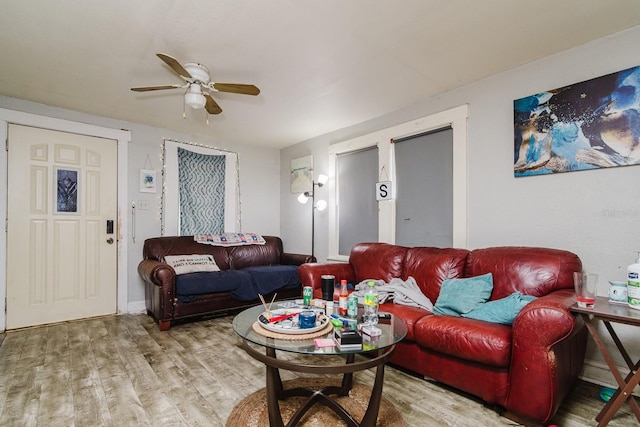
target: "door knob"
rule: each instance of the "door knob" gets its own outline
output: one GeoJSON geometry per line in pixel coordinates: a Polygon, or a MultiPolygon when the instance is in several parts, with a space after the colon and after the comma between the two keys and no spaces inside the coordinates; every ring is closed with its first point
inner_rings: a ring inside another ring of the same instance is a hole
{"type": "Polygon", "coordinates": [[[113,244],[114,240],[114,239],[110,237],[111,238],[109,238],[105,241],[109,244],[113,244]]]}

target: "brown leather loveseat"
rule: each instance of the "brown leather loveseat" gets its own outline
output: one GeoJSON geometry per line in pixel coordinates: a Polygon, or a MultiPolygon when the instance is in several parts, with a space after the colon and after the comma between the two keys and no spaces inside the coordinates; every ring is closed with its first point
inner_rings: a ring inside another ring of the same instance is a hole
{"type": "Polygon", "coordinates": [[[501,410],[502,415],[528,425],[545,425],[553,416],[581,372],[586,348],[587,331],[582,321],[571,313],[569,308],[575,301],[572,273],[581,270],[581,260],[574,254],[566,251],[542,248],[500,247],[472,250],[421,247],[411,248],[381,243],[361,243],[352,249],[348,263],[304,264],[298,271],[302,283],[314,287],[314,297],[321,297],[321,275],[328,274],[355,284],[368,279],[381,279],[388,283],[395,278],[405,279],[413,277],[423,294],[436,304],[444,279],[477,277],[492,272],[494,286],[489,301],[505,298],[516,292],[537,298],[523,307],[511,325],[448,315],[435,315],[421,308],[386,302],[380,309],[404,319],[408,326],[408,334],[398,346],[390,362],[479,397],[488,404],[501,410]]]}
{"type": "Polygon", "coordinates": [[[164,331],[169,329],[175,320],[216,313],[232,311],[259,304],[258,293],[262,294],[267,301],[271,301],[273,295],[277,293],[277,300],[300,297],[302,293],[296,267],[304,263],[315,262],[315,258],[308,255],[284,253],[282,239],[272,236],[262,236],[267,243],[238,246],[216,246],[194,242],[193,236],[178,236],[176,237],[158,237],[145,240],[143,248],[143,259],[138,266],[139,275],[145,281],[145,296],[147,312],[159,322],[160,329],[164,331]],[[170,255],[212,255],[220,271],[190,273],[177,276],[174,268],[165,262],[165,257],[170,255]]]}

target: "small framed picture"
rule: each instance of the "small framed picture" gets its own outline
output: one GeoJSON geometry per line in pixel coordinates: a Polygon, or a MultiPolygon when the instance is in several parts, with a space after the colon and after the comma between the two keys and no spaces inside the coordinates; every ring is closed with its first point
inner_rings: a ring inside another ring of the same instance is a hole
{"type": "Polygon", "coordinates": [[[310,155],[294,159],[291,160],[291,193],[302,193],[313,190],[312,178],[313,168],[313,157],[310,155]]]}
{"type": "Polygon", "coordinates": [[[140,192],[145,193],[157,193],[156,176],[156,171],[154,170],[140,169],[140,192]]]}

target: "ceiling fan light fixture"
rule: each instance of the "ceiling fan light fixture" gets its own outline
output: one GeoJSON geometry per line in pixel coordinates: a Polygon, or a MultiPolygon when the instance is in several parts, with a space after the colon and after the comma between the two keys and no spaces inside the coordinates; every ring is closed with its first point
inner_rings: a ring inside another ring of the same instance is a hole
{"type": "Polygon", "coordinates": [[[193,109],[201,109],[205,107],[206,103],[206,99],[202,93],[200,86],[196,84],[192,84],[189,91],[185,95],[185,103],[193,109]]]}
{"type": "Polygon", "coordinates": [[[192,109],[205,109],[208,114],[219,114],[223,111],[213,98],[210,92],[225,92],[257,96],[260,92],[259,88],[251,84],[223,83],[212,83],[210,79],[209,70],[201,64],[197,63],[185,63],[184,66],[176,59],[166,54],[158,53],[157,56],[167,65],[183,80],[184,84],[176,84],[136,87],[130,89],[135,92],[144,92],[171,89],[186,89],[183,100],[183,119],[186,115],[184,110],[188,104],[192,109]]]}
{"type": "Polygon", "coordinates": [[[203,94],[192,93],[189,93],[185,94],[185,103],[193,109],[203,109],[206,103],[206,99],[203,94]]]}

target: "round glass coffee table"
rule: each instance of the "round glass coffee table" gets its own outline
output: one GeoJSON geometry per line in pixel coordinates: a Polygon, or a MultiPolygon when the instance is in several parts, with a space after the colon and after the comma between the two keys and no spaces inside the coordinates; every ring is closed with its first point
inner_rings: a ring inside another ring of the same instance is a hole
{"type": "MultiPolygon", "coordinates": [[[[371,340],[364,340],[362,349],[341,350],[336,346],[316,346],[315,338],[291,339],[274,338],[255,331],[261,326],[254,326],[258,317],[264,310],[264,306],[256,306],[239,313],[233,320],[233,329],[242,339],[241,347],[252,357],[264,363],[266,367],[266,392],[270,426],[275,427],[284,426],[278,402],[292,396],[301,396],[309,398],[294,414],[286,426],[296,425],[313,405],[322,404],[331,409],[350,426],[375,426],[382,395],[385,363],[389,360],[395,348],[395,344],[402,340],[408,331],[403,320],[392,315],[387,319],[381,319],[377,326],[383,331],[381,335],[371,340]],[[329,396],[347,396],[352,387],[354,372],[365,370],[376,367],[375,379],[366,413],[359,424],[341,405],[329,396]],[[299,387],[285,390],[280,377],[280,369],[296,372],[324,375],[343,374],[341,386],[331,386],[316,390],[299,387]],[[283,351],[311,356],[318,360],[318,364],[297,363],[291,360],[282,360],[277,358],[276,351],[283,351]],[[355,354],[368,354],[372,356],[362,361],[355,362],[355,354]],[[337,363],[338,358],[325,356],[343,355],[344,363],[337,363]],[[265,349],[264,353],[258,350],[261,346],[265,349]]],[[[328,339],[332,337],[334,331],[330,329],[321,338],[328,339]]]]}

